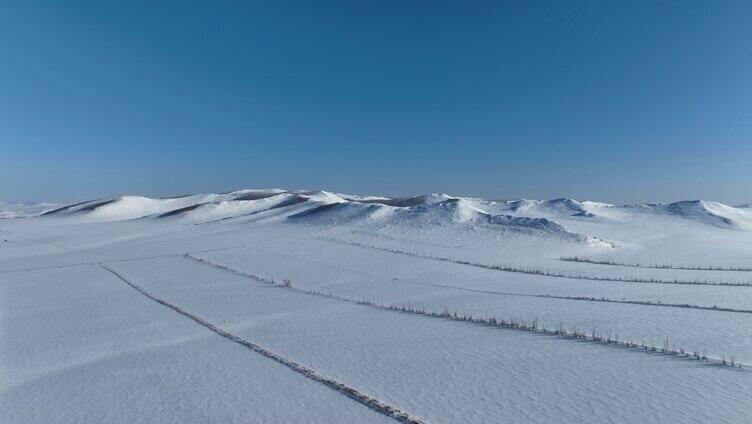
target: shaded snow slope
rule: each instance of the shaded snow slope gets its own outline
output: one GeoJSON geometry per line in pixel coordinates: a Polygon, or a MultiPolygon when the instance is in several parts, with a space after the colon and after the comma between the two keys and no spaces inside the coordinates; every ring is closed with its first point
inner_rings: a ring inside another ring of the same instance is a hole
{"type": "Polygon", "coordinates": [[[602,203],[586,201],[582,202],[569,198],[561,198],[550,200],[536,200],[520,199],[506,202],[502,205],[514,212],[546,216],[575,216],[592,217],[598,215],[597,211],[601,208],[611,207],[613,205],[602,203]]]}
{"type": "Polygon", "coordinates": [[[278,189],[268,190],[241,190],[218,194],[203,194],[164,198],[150,198],[142,196],[124,195],[83,202],[65,206],[43,213],[47,216],[80,216],[97,220],[120,220],[138,218],[150,215],[160,214],[167,216],[180,214],[199,207],[200,205],[225,201],[243,201],[264,199],[285,192],[278,189]]]}
{"type": "Polygon", "coordinates": [[[409,207],[423,205],[434,204],[452,200],[457,200],[457,198],[444,194],[429,194],[420,196],[396,198],[376,197],[348,197],[348,199],[364,203],[376,203],[389,206],[402,207],[409,207]]]}
{"type": "Polygon", "coordinates": [[[342,225],[415,226],[440,228],[450,226],[469,229],[482,228],[488,231],[500,230],[544,233],[571,238],[585,240],[584,236],[576,235],[554,221],[546,218],[532,218],[493,214],[480,209],[474,201],[458,198],[446,198],[438,197],[423,197],[420,202],[408,201],[414,206],[394,206],[395,202],[338,202],[319,204],[288,216],[293,222],[303,222],[313,224],[342,225]]]}
{"type": "Polygon", "coordinates": [[[44,216],[67,216],[100,221],[126,220],[135,218],[170,219],[180,222],[202,224],[227,219],[248,222],[275,222],[285,219],[298,223],[334,226],[350,225],[369,226],[426,226],[440,228],[451,226],[471,230],[481,228],[549,234],[561,238],[583,241],[587,244],[608,247],[628,242],[617,237],[613,240],[613,231],[599,231],[603,228],[617,228],[621,225],[631,228],[659,228],[672,220],[712,227],[739,230],[752,229],[752,208],[744,206],[735,207],[708,201],[687,201],[664,204],[641,204],[620,206],[603,203],[562,198],[550,200],[528,200],[494,201],[437,194],[406,197],[355,196],[322,191],[268,189],[264,190],[240,190],[217,194],[203,194],[157,199],[140,196],[117,196],[69,205],[45,212],[44,216]],[[613,226],[603,226],[611,221],[613,226]]]}
{"type": "Polygon", "coordinates": [[[747,228],[752,227],[752,211],[726,205],[721,203],[701,200],[685,201],[672,203],[665,206],[665,210],[669,213],[710,225],[739,228],[743,227],[747,228]]]}
{"type": "Polygon", "coordinates": [[[713,226],[739,229],[752,227],[752,209],[749,205],[731,206],[716,202],[699,200],[660,204],[615,205],[604,203],[563,198],[548,200],[527,200],[494,201],[458,197],[442,194],[432,194],[410,197],[351,196],[323,191],[283,190],[279,189],[257,190],[248,189],[218,194],[203,194],[169,198],[151,198],[140,196],[115,196],[55,208],[53,204],[28,205],[0,203],[0,211],[7,216],[15,216],[13,211],[24,209],[45,215],[78,216],[101,220],[121,220],[156,215],[160,217],[183,216],[191,220],[231,218],[262,210],[264,205],[271,206],[280,201],[295,198],[297,203],[307,203],[311,209],[308,217],[330,215],[323,219],[334,222],[339,218],[351,220],[360,217],[371,219],[384,219],[391,216],[397,220],[422,220],[426,222],[482,222],[494,224],[515,225],[561,231],[560,219],[596,218],[629,220],[631,215],[641,216],[673,217],[713,226]],[[515,221],[510,217],[542,218],[540,221],[515,221]],[[344,204],[338,207],[322,207],[331,204],[344,204]]]}
{"type": "Polygon", "coordinates": [[[482,201],[489,209],[520,216],[537,217],[545,217],[556,220],[604,219],[618,221],[630,221],[635,222],[646,219],[662,220],[671,218],[700,224],[733,229],[752,228],[752,209],[749,205],[731,206],[716,202],[702,200],[684,201],[671,203],[653,204],[615,205],[605,203],[586,201],[579,201],[567,198],[561,198],[552,200],[530,200],[524,199],[500,202],[482,201]]]}

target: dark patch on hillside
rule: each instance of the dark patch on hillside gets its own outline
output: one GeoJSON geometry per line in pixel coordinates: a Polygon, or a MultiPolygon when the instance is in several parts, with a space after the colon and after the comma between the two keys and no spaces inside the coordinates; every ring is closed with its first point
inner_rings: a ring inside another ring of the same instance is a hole
{"type": "Polygon", "coordinates": [[[88,205],[80,209],[80,211],[85,211],[87,212],[92,211],[102,206],[104,206],[115,202],[117,200],[105,200],[88,205]]]}
{"type": "Polygon", "coordinates": [[[260,200],[261,199],[273,197],[282,193],[258,192],[260,193],[249,193],[243,194],[233,198],[233,200],[242,201],[260,200]]]}
{"type": "Polygon", "coordinates": [[[344,204],[340,203],[330,203],[332,204],[327,204],[312,208],[289,216],[288,219],[297,219],[312,216],[331,210],[335,209],[344,204]]]}
{"type": "Polygon", "coordinates": [[[68,205],[55,209],[40,214],[40,216],[57,214],[63,212],[80,205],[90,202],[91,201],[86,201],[78,203],[69,205],[68,205]]]}
{"type": "MultiPolygon", "coordinates": [[[[427,204],[429,197],[424,195],[423,196],[409,197],[402,198],[380,199],[354,200],[360,203],[366,203],[373,204],[373,203],[396,207],[411,207],[423,205],[427,204]]],[[[459,199],[452,198],[444,201],[450,203],[459,201],[459,199]]]]}
{"type": "Polygon", "coordinates": [[[198,203],[200,204],[196,204],[181,208],[163,213],[159,215],[158,214],[158,218],[170,217],[175,215],[182,214],[189,211],[194,210],[203,205],[208,203],[198,203]]]}

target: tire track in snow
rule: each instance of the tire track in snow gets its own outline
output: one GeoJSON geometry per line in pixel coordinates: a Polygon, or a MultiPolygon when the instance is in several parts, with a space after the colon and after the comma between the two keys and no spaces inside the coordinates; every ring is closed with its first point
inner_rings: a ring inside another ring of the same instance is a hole
{"type": "Polygon", "coordinates": [[[313,370],[275,353],[251,341],[239,337],[176,305],[154,295],[127,279],[121,274],[101,263],[100,266],[114,275],[126,284],[144,296],[190,319],[218,335],[243,346],[261,355],[271,359],[310,379],[341,393],[373,410],[406,424],[426,424],[422,421],[395,407],[362,393],[355,389],[337,381],[322,375],[313,370]]]}

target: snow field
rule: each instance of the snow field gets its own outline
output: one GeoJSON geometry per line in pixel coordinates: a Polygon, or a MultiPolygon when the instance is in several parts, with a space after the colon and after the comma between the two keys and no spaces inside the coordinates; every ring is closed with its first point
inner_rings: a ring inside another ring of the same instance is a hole
{"type": "Polygon", "coordinates": [[[744,394],[748,386],[746,373],[722,369],[701,362],[682,360],[510,330],[496,329],[375,309],[256,282],[231,273],[181,258],[165,258],[140,263],[132,262],[114,265],[116,270],[146,289],[236,334],[254,339],[276,352],[431,422],[485,421],[546,422],[553,420],[599,422],[623,422],[644,421],[659,414],[664,422],[680,422],[694,417],[719,422],[735,422],[752,406],[744,394]],[[723,411],[701,407],[721,399],[731,399],[739,408],[723,411]],[[643,379],[629,377],[636,375],[649,375],[657,378],[643,379]],[[585,407],[590,411],[585,418],[581,413],[585,407]]]}
{"type": "Polygon", "coordinates": [[[99,267],[91,267],[0,276],[1,328],[0,422],[9,424],[91,422],[126,423],[155,422],[247,422],[258,423],[281,422],[394,422],[389,419],[238,345],[224,340],[213,333],[145,298],[99,267]]]}

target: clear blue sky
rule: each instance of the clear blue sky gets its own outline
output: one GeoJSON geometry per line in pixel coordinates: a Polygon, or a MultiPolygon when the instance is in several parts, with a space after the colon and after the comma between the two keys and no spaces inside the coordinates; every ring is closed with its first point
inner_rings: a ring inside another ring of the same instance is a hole
{"type": "Polygon", "coordinates": [[[733,203],[752,202],[752,1],[531,1],[320,1],[217,2],[5,1],[0,4],[0,199],[74,201],[118,193],[157,195],[214,192],[243,187],[317,188],[350,193],[398,194],[437,192],[498,198],[550,198],[563,196],[617,202],[707,199],[733,203]]]}

